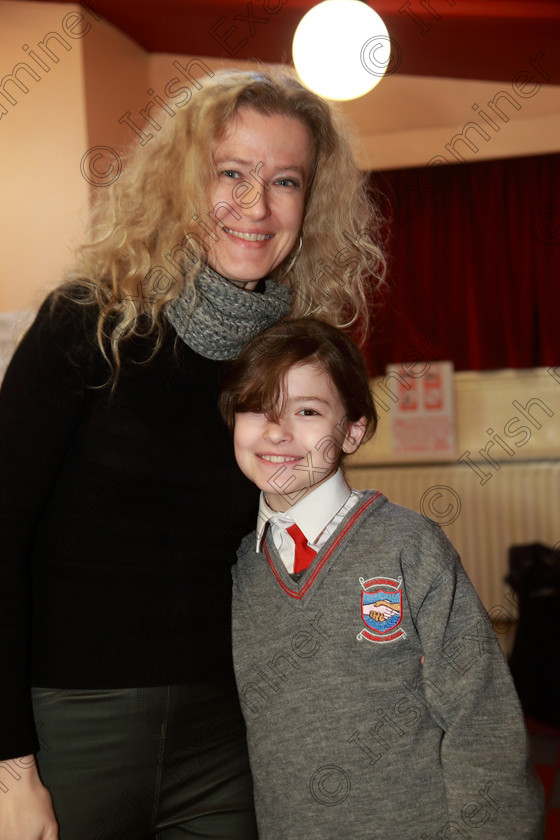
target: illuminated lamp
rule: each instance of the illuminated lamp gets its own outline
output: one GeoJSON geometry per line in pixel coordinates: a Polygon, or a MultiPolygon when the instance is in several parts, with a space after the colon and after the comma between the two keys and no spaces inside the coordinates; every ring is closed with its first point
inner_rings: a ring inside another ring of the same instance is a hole
{"type": "Polygon", "coordinates": [[[372,90],[385,74],[391,55],[391,43],[387,29],[381,17],[362,0],[324,0],[306,13],[297,27],[293,41],[293,61],[298,74],[305,86],[322,96],[334,100],[346,100],[358,98],[372,90]]]}

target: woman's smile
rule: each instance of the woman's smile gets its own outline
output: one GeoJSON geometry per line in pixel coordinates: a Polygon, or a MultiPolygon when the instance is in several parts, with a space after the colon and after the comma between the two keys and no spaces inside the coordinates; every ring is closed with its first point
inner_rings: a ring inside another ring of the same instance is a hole
{"type": "Polygon", "coordinates": [[[263,242],[272,238],[275,234],[269,234],[245,232],[229,228],[224,225],[220,225],[221,229],[226,233],[242,240],[250,242],[263,242]]]}

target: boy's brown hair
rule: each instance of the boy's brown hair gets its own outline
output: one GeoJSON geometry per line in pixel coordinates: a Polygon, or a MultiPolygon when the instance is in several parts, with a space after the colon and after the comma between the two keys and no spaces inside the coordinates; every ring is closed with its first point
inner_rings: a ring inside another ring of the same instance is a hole
{"type": "Polygon", "coordinates": [[[282,411],[284,399],[284,382],[289,369],[296,365],[317,363],[328,375],[336,388],[345,411],[345,421],[352,423],[365,416],[367,423],[364,442],[372,437],[377,427],[378,417],[370,389],[368,376],[363,359],[357,347],[345,333],[329,324],[312,318],[281,320],[258,335],[244,348],[237,360],[232,362],[223,383],[219,400],[220,412],[229,429],[233,432],[236,413],[262,411],[273,420],[277,420],[282,411]]]}

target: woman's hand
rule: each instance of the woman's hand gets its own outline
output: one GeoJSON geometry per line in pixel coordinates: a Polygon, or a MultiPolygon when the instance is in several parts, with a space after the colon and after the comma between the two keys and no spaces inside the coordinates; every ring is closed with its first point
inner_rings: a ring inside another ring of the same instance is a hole
{"type": "Polygon", "coordinates": [[[17,759],[1,762],[6,768],[10,768],[8,777],[4,772],[2,776],[3,786],[0,801],[0,840],[58,840],[58,826],[54,813],[50,794],[40,780],[34,756],[30,755],[17,759]]]}

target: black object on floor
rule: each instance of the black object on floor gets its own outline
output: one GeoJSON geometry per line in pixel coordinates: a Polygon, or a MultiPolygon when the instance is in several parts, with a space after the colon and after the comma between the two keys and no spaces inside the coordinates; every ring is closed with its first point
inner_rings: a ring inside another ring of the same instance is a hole
{"type": "Polygon", "coordinates": [[[509,663],[512,674],[525,714],[537,720],[560,727],[560,551],[538,543],[528,545],[512,546],[509,551],[509,573],[506,580],[517,595],[519,611],[519,622],[509,663]]]}

